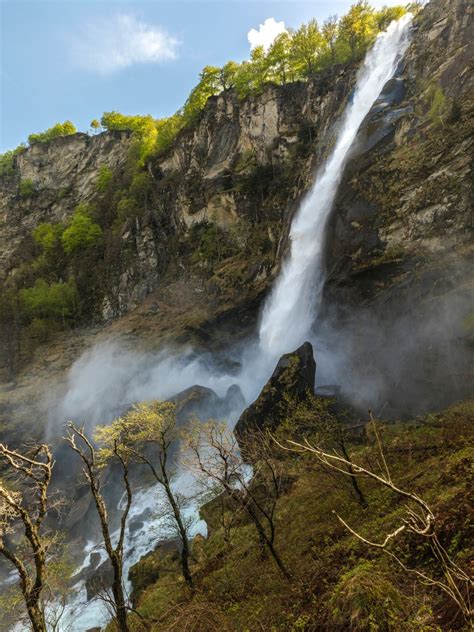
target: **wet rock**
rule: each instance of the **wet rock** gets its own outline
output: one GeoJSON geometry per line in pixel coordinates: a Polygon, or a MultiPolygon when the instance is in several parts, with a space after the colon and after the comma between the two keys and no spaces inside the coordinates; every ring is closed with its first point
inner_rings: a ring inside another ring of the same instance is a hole
{"type": "Polygon", "coordinates": [[[316,365],[314,358],[312,345],[307,342],[293,352],[282,356],[273,373],[258,397],[241,415],[235,427],[234,432],[240,441],[251,429],[276,428],[284,418],[285,414],[284,397],[287,393],[291,397],[298,399],[304,399],[308,392],[314,392],[316,365]]]}
{"type": "Polygon", "coordinates": [[[87,601],[89,601],[105,590],[111,587],[113,578],[113,570],[109,559],[107,559],[87,578],[85,584],[87,596],[87,601]]]}
{"type": "Polygon", "coordinates": [[[213,411],[219,408],[220,400],[216,393],[211,389],[198,385],[193,385],[169,399],[176,405],[176,414],[178,423],[185,423],[194,417],[204,421],[211,417],[213,411]]]}
{"type": "Polygon", "coordinates": [[[246,402],[242,392],[240,388],[237,384],[234,384],[229,387],[223,400],[222,401],[222,409],[223,416],[227,416],[230,413],[243,410],[246,404],[246,402]]]}
{"type": "Polygon", "coordinates": [[[147,587],[153,584],[159,579],[163,557],[170,556],[175,563],[178,559],[178,554],[182,545],[178,539],[169,539],[159,543],[155,550],[148,553],[141,557],[139,561],[131,567],[128,575],[128,579],[132,584],[131,602],[135,607],[139,597],[147,587]]]}
{"type": "Polygon", "coordinates": [[[143,512],[136,516],[131,519],[128,524],[128,529],[130,534],[134,533],[139,530],[143,528],[145,521],[151,518],[154,512],[148,507],[143,512]]]}

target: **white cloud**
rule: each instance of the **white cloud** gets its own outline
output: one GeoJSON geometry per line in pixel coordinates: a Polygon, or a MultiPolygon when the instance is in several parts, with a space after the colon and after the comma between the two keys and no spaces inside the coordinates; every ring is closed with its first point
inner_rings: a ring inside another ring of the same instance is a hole
{"type": "Polygon", "coordinates": [[[250,44],[250,48],[253,49],[259,46],[263,46],[266,53],[273,42],[278,35],[286,31],[284,21],[277,22],[273,17],[266,19],[263,24],[260,24],[258,29],[252,29],[247,33],[248,40],[250,44]]]}
{"type": "Polygon", "coordinates": [[[126,68],[136,63],[153,63],[175,59],[178,41],[158,26],[146,24],[130,14],[121,13],[88,25],[73,40],[74,54],[79,65],[90,70],[105,74],[126,68]]]}

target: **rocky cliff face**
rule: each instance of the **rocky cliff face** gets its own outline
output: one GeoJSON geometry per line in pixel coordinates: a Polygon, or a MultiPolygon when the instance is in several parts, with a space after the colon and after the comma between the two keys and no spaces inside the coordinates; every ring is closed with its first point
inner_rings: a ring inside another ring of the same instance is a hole
{"type": "Polygon", "coordinates": [[[41,223],[66,220],[79,203],[91,201],[96,194],[96,185],[100,168],[105,166],[115,170],[124,169],[131,136],[126,132],[102,134],[92,137],[81,133],[59,138],[45,144],[36,144],[17,155],[14,175],[0,178],[0,279],[9,275],[31,256],[31,231],[41,223]],[[30,182],[32,187],[31,194],[21,194],[20,185],[25,181],[30,182]]]}
{"type": "MultiPolygon", "coordinates": [[[[261,299],[269,289],[285,254],[290,220],[333,140],[334,124],[350,96],[357,68],[346,65],[302,83],[267,87],[263,93],[240,102],[232,91],[211,98],[196,125],[183,131],[169,151],[149,161],[146,167],[154,192],[140,215],[123,223],[117,235],[122,256],[113,260],[97,305],[97,319],[106,325],[105,332],[146,340],[147,345],[157,344],[164,337],[217,344],[220,330],[231,337],[247,331],[255,323],[261,299]],[[229,334],[229,323],[237,326],[229,334]]],[[[346,319],[361,308],[380,314],[402,312],[420,296],[438,299],[436,310],[453,290],[464,301],[467,275],[466,259],[470,251],[470,177],[472,146],[472,79],[468,72],[472,34],[472,9],[466,0],[432,0],[416,21],[412,43],[395,79],[388,85],[364,123],[353,158],[347,168],[331,220],[327,243],[326,315],[346,319]]],[[[104,133],[95,137],[79,134],[29,148],[18,156],[15,174],[0,182],[0,275],[13,275],[32,255],[31,232],[40,222],[66,220],[80,201],[94,201],[99,168],[104,165],[112,169],[118,182],[126,169],[131,137],[125,133],[104,133]],[[23,180],[32,180],[36,194],[22,198],[19,186],[23,180]]],[[[50,344],[40,350],[41,364],[64,371],[84,345],[93,343],[95,332],[84,330],[61,338],[59,349],[50,344]]],[[[45,371],[33,362],[34,372],[40,377],[45,371]]]]}
{"type": "Polygon", "coordinates": [[[378,269],[385,268],[390,275],[388,264],[393,264],[392,274],[422,266],[439,265],[442,259],[462,258],[472,247],[471,218],[472,97],[474,81],[468,67],[473,53],[472,6],[462,0],[447,2],[437,0],[425,8],[415,26],[412,43],[395,79],[390,82],[368,116],[359,135],[359,144],[348,168],[334,211],[328,256],[332,282],[352,283],[356,289],[358,277],[368,277],[378,269]],[[435,93],[440,107],[432,107],[435,93]]]}

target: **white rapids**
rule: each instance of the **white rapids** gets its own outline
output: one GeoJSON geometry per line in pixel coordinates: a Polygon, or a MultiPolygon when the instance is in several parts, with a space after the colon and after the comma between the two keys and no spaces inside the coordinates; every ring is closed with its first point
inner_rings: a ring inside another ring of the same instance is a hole
{"type": "MultiPolygon", "coordinates": [[[[259,349],[254,349],[247,357],[240,376],[222,375],[218,384],[204,373],[200,375],[199,383],[222,388],[236,382],[241,386],[247,399],[253,396],[267,378],[275,360],[281,353],[292,351],[307,338],[320,305],[325,276],[324,262],[325,228],[332,209],[344,168],[360,127],[386,83],[393,75],[408,46],[411,15],[407,14],[397,22],[393,22],[384,33],[380,34],[366,57],[358,76],[354,93],[338,126],[333,150],[316,175],[314,185],[302,203],[292,223],[290,234],[291,245],[289,256],[283,266],[274,288],[265,305],[259,329],[259,349]]],[[[102,601],[94,600],[87,603],[84,582],[79,580],[72,590],[71,598],[57,629],[62,631],[84,632],[91,627],[104,624],[110,616],[102,601]]],[[[153,548],[163,535],[162,519],[151,516],[143,520],[143,526],[133,534],[127,533],[124,578],[132,565],[153,548]]],[[[157,488],[151,487],[136,494],[130,518],[137,517],[147,508],[156,506],[157,488]]],[[[192,533],[205,532],[205,526],[198,518],[198,509],[191,499],[186,514],[194,519],[192,533]]],[[[76,574],[88,565],[92,551],[100,552],[102,561],[106,557],[101,545],[89,542],[84,551],[85,561],[76,574]]],[[[189,494],[192,484],[183,473],[176,483],[177,488],[189,494]]],[[[183,388],[196,382],[194,372],[184,377],[183,388]]],[[[127,579],[125,589],[129,591],[130,585],[127,579]]]]}

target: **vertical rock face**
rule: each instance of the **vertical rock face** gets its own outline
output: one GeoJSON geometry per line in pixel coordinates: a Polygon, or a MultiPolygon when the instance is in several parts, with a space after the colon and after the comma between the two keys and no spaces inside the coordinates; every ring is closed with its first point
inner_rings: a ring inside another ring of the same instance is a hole
{"type": "Polygon", "coordinates": [[[124,168],[130,143],[130,134],[126,132],[117,132],[91,136],[80,133],[69,136],[56,138],[48,143],[35,144],[17,155],[14,175],[0,177],[0,279],[12,272],[27,259],[32,250],[31,233],[40,223],[63,221],[67,219],[79,203],[92,201],[96,193],[96,188],[100,167],[107,167],[114,171],[119,171],[124,168]],[[33,196],[21,196],[18,185],[23,181],[31,181],[35,192],[33,196]]]}
{"type": "MultiPolygon", "coordinates": [[[[153,190],[143,213],[117,228],[114,242],[106,245],[107,269],[97,316],[107,320],[124,314],[140,304],[149,293],[167,281],[194,274],[208,283],[213,299],[220,305],[244,301],[262,291],[268,283],[278,241],[287,223],[291,203],[309,184],[315,153],[323,152],[334,117],[342,110],[353,81],[355,67],[342,67],[303,83],[268,86],[262,94],[240,101],[232,90],[211,98],[199,119],[192,127],[183,131],[168,151],[148,164],[148,172],[152,176],[153,190]],[[216,225],[227,241],[227,251],[209,244],[212,261],[205,260],[209,253],[205,250],[201,257],[182,254],[200,247],[194,239],[197,226],[216,225]],[[228,270],[219,270],[229,255],[235,257],[228,270]]],[[[108,132],[95,136],[77,134],[34,145],[17,155],[14,175],[0,178],[0,278],[14,273],[37,254],[31,232],[42,222],[66,222],[79,202],[95,202],[100,168],[107,167],[114,172],[120,189],[120,178],[127,168],[131,139],[127,132],[108,132]],[[35,194],[22,197],[19,186],[22,181],[31,182],[35,194]]],[[[111,200],[108,213],[116,213],[117,201],[111,200]]]]}
{"type": "Polygon", "coordinates": [[[286,395],[298,401],[304,399],[308,393],[313,393],[316,373],[316,364],[314,358],[312,344],[306,342],[294,352],[283,355],[279,361],[272,375],[257,398],[241,415],[235,427],[235,433],[240,440],[244,439],[247,432],[254,430],[261,430],[265,428],[274,429],[283,421],[285,414],[285,408],[281,405],[286,395]]]}
{"type": "Polygon", "coordinates": [[[358,145],[347,169],[334,210],[328,245],[328,266],[331,271],[331,283],[346,285],[349,277],[356,292],[358,281],[364,282],[364,291],[377,292],[380,274],[388,280],[397,267],[397,277],[401,268],[412,270],[423,262],[430,268],[434,259],[451,259],[455,249],[460,259],[473,242],[470,230],[473,78],[468,66],[473,53],[473,35],[472,6],[463,0],[433,0],[422,13],[416,24],[412,37],[412,43],[394,79],[389,83],[369,114],[360,132],[358,145]],[[435,93],[439,103],[439,111],[433,103],[435,93]],[[372,273],[374,278],[371,288],[369,278],[372,273]]]}
{"type": "MultiPolygon", "coordinates": [[[[347,64],[299,83],[267,87],[262,94],[240,101],[231,90],[210,99],[197,122],[182,132],[168,151],[151,159],[145,168],[152,181],[152,192],[141,214],[122,223],[106,245],[102,262],[104,273],[97,291],[95,322],[124,318],[110,326],[114,332],[159,339],[163,332],[181,341],[215,343],[216,333],[231,322],[227,340],[237,331],[254,326],[261,303],[277,274],[286,251],[290,221],[333,141],[335,127],[354,86],[357,65],[347,64]]],[[[464,309],[472,235],[470,226],[473,84],[467,65],[472,55],[472,9],[469,0],[432,0],[416,19],[411,44],[395,78],[389,82],[362,127],[352,160],[347,166],[331,218],[327,240],[326,315],[352,321],[358,308],[389,322],[423,302],[432,312],[444,313],[448,295],[462,302],[463,308],[455,311],[456,322],[446,319],[446,330],[463,339],[461,321],[468,315],[464,309]]],[[[100,166],[108,166],[120,178],[127,168],[131,141],[129,133],[104,133],[94,137],[77,134],[32,147],[17,155],[14,175],[0,178],[0,278],[16,274],[39,255],[31,233],[41,222],[66,222],[79,202],[94,202],[100,166]],[[25,180],[33,182],[34,195],[21,197],[19,184],[25,180]]],[[[44,366],[59,366],[58,357],[69,357],[61,348],[35,375],[44,375],[44,366]]],[[[367,337],[360,336],[353,345],[367,344],[367,337]]],[[[390,337],[383,332],[379,337],[380,347],[390,337]]],[[[117,213],[113,199],[107,212],[117,213]]],[[[9,413],[11,396],[3,409],[9,413]]],[[[421,310],[417,321],[427,320],[421,310]]]]}

